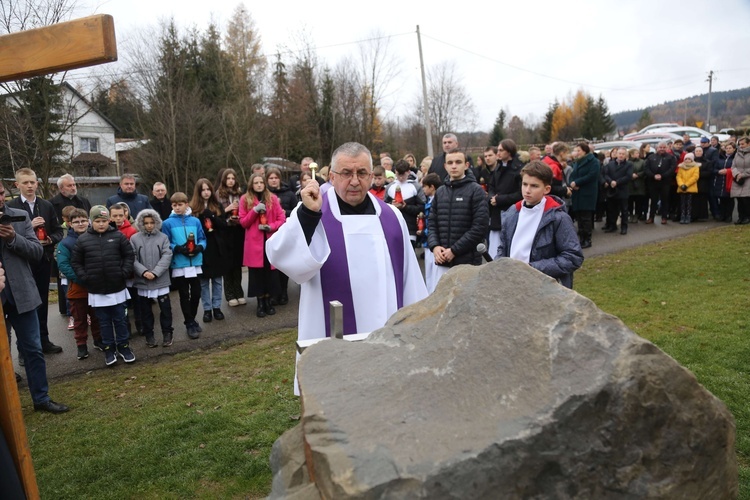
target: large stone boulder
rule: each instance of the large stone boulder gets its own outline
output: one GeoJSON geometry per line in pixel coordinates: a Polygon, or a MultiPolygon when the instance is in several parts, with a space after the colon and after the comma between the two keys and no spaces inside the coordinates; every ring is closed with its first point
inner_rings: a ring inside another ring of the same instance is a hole
{"type": "Polygon", "coordinates": [[[279,441],[294,458],[284,457],[278,442],[272,464],[275,474],[273,497],[346,499],[353,498],[732,498],[738,495],[734,421],[726,406],[698,383],[693,375],[652,344],[634,334],[620,320],[599,310],[592,302],[518,261],[502,259],[482,267],[461,266],[445,275],[432,296],[395,314],[386,325],[362,342],[327,340],[307,349],[298,365],[303,408],[300,425],[279,441]]]}

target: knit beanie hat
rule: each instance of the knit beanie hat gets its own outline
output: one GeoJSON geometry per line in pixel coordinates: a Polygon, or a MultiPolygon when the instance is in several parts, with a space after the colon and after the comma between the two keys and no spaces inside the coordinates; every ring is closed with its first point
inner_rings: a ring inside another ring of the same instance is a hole
{"type": "Polygon", "coordinates": [[[104,218],[109,219],[109,211],[105,206],[101,205],[96,205],[91,208],[89,215],[92,222],[100,218],[104,218]]]}

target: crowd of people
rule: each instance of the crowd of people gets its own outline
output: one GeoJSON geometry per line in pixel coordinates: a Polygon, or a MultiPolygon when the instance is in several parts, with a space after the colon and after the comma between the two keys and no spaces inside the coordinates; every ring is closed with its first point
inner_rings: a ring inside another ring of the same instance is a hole
{"type": "MultiPolygon", "coordinates": [[[[314,274],[296,275],[297,256],[277,244],[295,236],[311,250],[310,263],[320,275],[313,288],[325,297],[327,276],[318,265],[330,266],[331,273],[343,273],[348,259],[325,265],[335,245],[321,255],[314,243],[319,226],[348,239],[347,228],[324,216],[330,210],[336,220],[355,220],[340,215],[398,214],[398,223],[411,256],[424,259],[423,291],[411,282],[413,300],[433,291],[441,275],[455,265],[479,263],[499,257],[518,258],[571,288],[573,272],[583,263],[582,248],[591,247],[594,221],[605,220],[603,231],[627,234],[628,224],[678,221],[684,224],[702,220],[732,221],[736,197],[741,226],[750,221],[750,138],[719,144],[715,137],[694,145],[687,139],[636,149],[618,148],[598,154],[584,141],[571,148],[563,141],[522,153],[510,138],[485,149],[474,165],[470,156],[461,151],[455,134],[442,137],[443,153],[418,163],[411,153],[395,161],[383,152],[378,166],[365,146],[347,142],[328,166],[314,172],[309,156],[301,161],[301,173],[284,182],[281,170],[254,164],[245,190],[235,170],[222,168],[215,183],[204,177],[196,182],[192,193],[168,193],[164,183],[154,183],[151,198],[137,192],[135,175],[123,174],[117,193],[96,207],[78,194],[75,179],[67,173],[58,179],[59,193],[49,201],[37,197],[37,174],[26,167],[15,172],[19,196],[5,204],[5,214],[17,217],[0,224],[1,262],[24,262],[11,272],[3,297],[9,327],[17,332],[19,360],[25,367],[36,409],[60,413],[68,408],[53,402],[47,394],[44,354],[59,354],[63,349],[51,342],[47,330],[48,286],[51,269],[56,265],[60,278],[60,311],[69,316],[69,329],[74,331],[79,361],[88,357],[89,330],[95,348],[103,352],[105,365],[136,361],[129,342],[133,332],[144,336],[147,347],[172,346],[174,331],[169,291],[177,289],[187,337],[197,339],[207,323],[224,320],[223,303],[232,308],[247,305],[246,297],[256,298],[256,317],[264,318],[289,302],[287,268],[301,285],[314,274]],[[159,307],[160,342],[156,339],[154,305],[159,307]],[[247,268],[248,280],[243,290],[243,268],[247,268]],[[299,231],[286,227],[290,217],[299,231]],[[203,327],[197,320],[201,305],[203,327]]],[[[383,222],[386,247],[394,264],[392,278],[404,277],[404,261],[383,222]]],[[[374,244],[356,240],[356,245],[374,244]]]]}

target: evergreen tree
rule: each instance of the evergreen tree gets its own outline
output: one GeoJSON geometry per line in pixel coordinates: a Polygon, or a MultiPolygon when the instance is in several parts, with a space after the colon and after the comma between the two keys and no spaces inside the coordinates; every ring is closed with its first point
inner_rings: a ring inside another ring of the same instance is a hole
{"type": "Polygon", "coordinates": [[[648,109],[644,109],[644,110],[636,125],[638,130],[640,130],[649,125],[653,123],[653,120],[648,109]]]}
{"type": "Polygon", "coordinates": [[[581,128],[580,130],[581,136],[587,139],[592,139],[599,136],[597,135],[599,118],[597,114],[597,108],[593,98],[589,95],[586,99],[586,105],[581,122],[581,128]]]}
{"type": "Polygon", "coordinates": [[[490,134],[488,146],[492,146],[497,147],[500,142],[505,138],[505,130],[504,132],[505,125],[506,115],[505,111],[501,109],[497,117],[492,130],[490,134]]]}
{"type": "Polygon", "coordinates": [[[540,135],[541,140],[546,144],[552,143],[553,119],[558,108],[559,104],[557,100],[550,105],[543,122],[540,135]]]}
{"type": "Polygon", "coordinates": [[[600,95],[596,103],[596,112],[597,120],[596,124],[597,128],[595,131],[598,137],[603,137],[612,132],[615,128],[615,123],[612,118],[605,100],[601,94],[600,95]]]}

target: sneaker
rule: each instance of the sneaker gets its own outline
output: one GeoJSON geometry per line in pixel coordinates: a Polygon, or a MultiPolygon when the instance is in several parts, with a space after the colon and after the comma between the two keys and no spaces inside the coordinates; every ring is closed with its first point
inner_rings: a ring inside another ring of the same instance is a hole
{"type": "Polygon", "coordinates": [[[240,305],[245,305],[247,302],[245,298],[244,297],[242,298],[238,298],[237,300],[240,305]]]}
{"type": "Polygon", "coordinates": [[[104,350],[105,358],[105,362],[106,366],[110,366],[114,365],[117,361],[116,351],[114,346],[105,346],[104,350]]]}
{"type": "Polygon", "coordinates": [[[152,348],[153,348],[157,347],[157,343],[156,341],[153,333],[151,333],[145,335],[146,339],[146,343],[147,347],[152,348]]]}
{"type": "Polygon", "coordinates": [[[162,346],[164,347],[168,347],[172,345],[173,343],[173,335],[172,331],[167,333],[163,333],[163,342],[162,346]]]}
{"type": "Polygon", "coordinates": [[[191,324],[186,326],[187,332],[187,336],[191,339],[198,339],[200,336],[199,332],[196,329],[194,325],[191,324]]]}
{"type": "Polygon", "coordinates": [[[213,319],[212,312],[210,309],[205,311],[204,312],[202,320],[205,323],[210,323],[213,319]]]}
{"type": "Polygon", "coordinates": [[[97,340],[94,340],[94,347],[100,351],[102,351],[102,353],[105,349],[105,346],[102,341],[101,339],[97,340]]]}
{"type": "Polygon", "coordinates": [[[241,304],[240,303],[237,299],[231,299],[228,301],[228,305],[231,307],[235,307],[241,304]]]}
{"type": "Polygon", "coordinates": [[[221,310],[217,308],[215,309],[213,309],[213,317],[217,320],[223,320],[226,318],[225,317],[221,310]]]}
{"type": "Polygon", "coordinates": [[[117,347],[117,354],[122,358],[125,363],[133,363],[136,359],[134,354],[130,348],[128,344],[123,344],[117,347]]]}
{"type": "Polygon", "coordinates": [[[85,359],[89,357],[89,353],[87,347],[87,345],[83,344],[85,345],[81,345],[77,346],[77,360],[81,360],[85,359]]]}
{"type": "Polygon", "coordinates": [[[73,330],[74,328],[74,318],[71,316],[69,316],[68,319],[68,324],[67,329],[69,330],[73,330]]]}
{"type": "Polygon", "coordinates": [[[199,333],[203,331],[200,325],[194,320],[193,319],[192,325],[195,330],[195,331],[199,333]]]}

